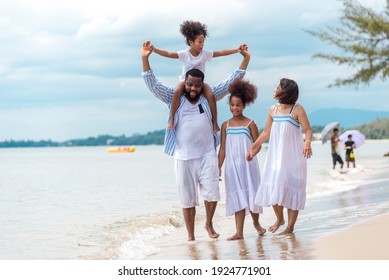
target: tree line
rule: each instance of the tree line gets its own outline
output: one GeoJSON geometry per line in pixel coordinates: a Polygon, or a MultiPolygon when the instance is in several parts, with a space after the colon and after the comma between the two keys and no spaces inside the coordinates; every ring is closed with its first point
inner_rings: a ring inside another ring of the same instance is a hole
{"type": "MultiPolygon", "coordinates": [[[[66,147],[89,146],[116,146],[149,145],[161,145],[164,143],[165,131],[164,129],[142,134],[135,134],[131,136],[119,135],[121,136],[104,135],[100,135],[96,137],[90,137],[83,139],[73,139],[61,142],[58,142],[50,140],[41,140],[37,141],[29,140],[9,140],[0,142],[0,148],[9,148],[32,147],[66,147]]],[[[389,119],[378,119],[372,122],[347,129],[352,129],[358,130],[365,135],[367,139],[389,139],[389,119]]],[[[314,125],[312,128],[313,133],[319,133],[323,130],[324,126],[318,125],[314,125]]],[[[345,128],[340,128],[341,133],[346,130],[345,128]]]]}

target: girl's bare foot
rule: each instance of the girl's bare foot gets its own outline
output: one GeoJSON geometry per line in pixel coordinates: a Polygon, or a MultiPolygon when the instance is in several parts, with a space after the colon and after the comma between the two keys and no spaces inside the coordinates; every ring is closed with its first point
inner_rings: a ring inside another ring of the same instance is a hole
{"type": "Polygon", "coordinates": [[[273,226],[269,227],[269,231],[273,233],[275,233],[278,229],[280,226],[285,224],[285,221],[283,220],[281,221],[277,220],[273,226]]]}
{"type": "Polygon", "coordinates": [[[235,234],[232,236],[226,239],[229,241],[235,240],[239,240],[243,239],[243,235],[239,234],[235,233],[237,234],[235,234]]]}
{"type": "Polygon", "coordinates": [[[294,232],[294,228],[288,228],[288,227],[282,232],[278,234],[281,235],[285,235],[292,234],[294,232]]]}
{"type": "Polygon", "coordinates": [[[266,229],[262,228],[259,223],[258,225],[254,225],[254,226],[257,231],[258,235],[262,236],[263,235],[266,233],[266,229]]]}

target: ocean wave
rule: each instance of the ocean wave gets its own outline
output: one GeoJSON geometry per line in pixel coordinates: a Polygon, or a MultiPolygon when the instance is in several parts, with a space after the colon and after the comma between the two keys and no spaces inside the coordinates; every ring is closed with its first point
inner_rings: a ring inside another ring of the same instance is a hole
{"type": "Polygon", "coordinates": [[[100,242],[103,247],[101,250],[95,253],[80,257],[82,259],[144,259],[145,257],[159,252],[159,248],[154,247],[147,244],[148,241],[170,234],[184,225],[183,218],[181,214],[177,212],[172,212],[170,213],[166,213],[142,216],[140,216],[119,221],[104,227],[103,232],[95,238],[95,242],[100,242]]]}

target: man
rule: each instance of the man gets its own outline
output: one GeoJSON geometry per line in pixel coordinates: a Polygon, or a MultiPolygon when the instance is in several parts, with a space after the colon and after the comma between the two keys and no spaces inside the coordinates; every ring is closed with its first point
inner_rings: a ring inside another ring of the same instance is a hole
{"type": "Polygon", "coordinates": [[[338,135],[339,131],[338,128],[334,128],[332,137],[331,138],[331,150],[333,162],[333,169],[335,169],[336,163],[339,162],[341,169],[343,169],[343,165],[344,163],[340,155],[339,150],[339,146],[340,138],[339,140],[338,135]]]}
{"type": "MultiPolygon", "coordinates": [[[[177,184],[189,241],[195,240],[195,222],[196,208],[199,204],[198,197],[198,187],[204,200],[206,215],[205,228],[210,238],[218,238],[219,234],[214,230],[212,221],[217,204],[220,199],[218,169],[218,161],[216,151],[219,141],[217,134],[213,129],[211,111],[206,99],[202,94],[204,75],[199,69],[192,69],[187,72],[185,80],[185,91],[181,99],[180,106],[175,115],[173,130],[166,130],[164,152],[175,157],[175,171],[177,184]]],[[[154,75],[149,62],[149,57],[153,50],[151,43],[148,41],[143,44],[141,52],[143,71],[142,76],[149,89],[155,96],[170,107],[172,99],[174,88],[163,85],[154,75]]],[[[217,101],[222,99],[228,92],[228,88],[231,82],[244,76],[250,59],[250,54],[245,45],[240,51],[243,57],[240,67],[233,72],[228,79],[216,85],[211,87],[217,101]]]]}

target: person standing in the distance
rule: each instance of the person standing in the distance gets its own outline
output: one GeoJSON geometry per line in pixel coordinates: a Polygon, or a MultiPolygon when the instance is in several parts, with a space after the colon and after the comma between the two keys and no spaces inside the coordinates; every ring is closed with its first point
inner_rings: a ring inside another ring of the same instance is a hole
{"type": "MultiPolygon", "coordinates": [[[[195,240],[195,224],[196,208],[199,204],[199,191],[204,201],[206,215],[205,228],[210,238],[218,238],[219,234],[215,230],[213,226],[213,218],[217,204],[220,199],[217,155],[216,148],[219,144],[219,138],[213,129],[209,105],[206,99],[202,94],[204,76],[203,72],[197,69],[191,69],[186,73],[185,84],[185,94],[180,99],[181,104],[176,114],[177,117],[172,130],[166,130],[164,149],[165,153],[174,157],[176,181],[189,241],[195,240]]],[[[154,96],[170,107],[172,100],[174,88],[162,84],[154,75],[149,62],[149,57],[153,49],[149,41],[148,41],[143,44],[141,51],[143,72],[142,76],[146,85],[154,96]]],[[[228,87],[234,80],[242,78],[245,74],[250,58],[250,54],[247,47],[240,49],[243,59],[239,67],[225,80],[218,84],[211,87],[216,99],[220,100],[228,94],[228,87]]]]}
{"type": "Polygon", "coordinates": [[[356,167],[354,149],[356,149],[356,145],[354,141],[352,139],[352,135],[350,134],[348,135],[348,139],[344,144],[344,149],[346,150],[345,155],[346,162],[347,164],[347,168],[349,168],[350,161],[351,163],[352,161],[354,169],[356,167]]]}
{"type": "MultiPolygon", "coordinates": [[[[208,35],[207,27],[206,25],[196,21],[192,21],[186,20],[180,26],[180,32],[185,38],[189,48],[177,52],[173,52],[159,49],[152,45],[154,52],[162,56],[180,60],[183,66],[182,73],[179,77],[180,78],[180,82],[175,89],[170,109],[170,114],[167,129],[173,129],[175,114],[180,104],[181,97],[184,92],[184,82],[185,73],[192,68],[196,68],[205,73],[205,64],[213,59],[212,58],[239,53],[243,45],[241,45],[234,49],[213,51],[204,49],[204,44],[205,40],[208,35]]],[[[203,94],[206,98],[210,106],[212,117],[213,129],[216,131],[220,131],[217,120],[217,106],[215,97],[210,87],[207,83],[204,83],[203,90],[203,94]]]]}
{"type": "Polygon", "coordinates": [[[340,155],[339,148],[340,140],[338,137],[339,130],[338,128],[334,128],[333,130],[333,134],[331,138],[331,150],[333,162],[333,169],[335,169],[336,163],[339,162],[341,170],[343,168],[344,163],[340,155]]]}
{"type": "Polygon", "coordinates": [[[232,114],[232,118],[222,124],[221,133],[221,142],[218,155],[219,161],[219,175],[221,175],[221,169],[224,162],[224,175],[226,191],[226,216],[235,215],[236,233],[226,240],[244,239],[243,232],[245,217],[249,212],[252,218],[254,227],[260,236],[267,231],[261,227],[259,220],[259,215],[263,212],[261,207],[255,204],[254,201],[260,182],[260,174],[258,162],[256,157],[250,162],[245,159],[246,153],[252,144],[258,137],[259,133],[255,121],[244,116],[243,114],[244,108],[254,102],[257,96],[257,89],[255,85],[243,80],[236,80],[230,86],[229,90],[230,94],[229,101],[230,110],[232,114]]]}
{"type": "Polygon", "coordinates": [[[299,211],[304,209],[306,200],[307,161],[312,155],[311,143],[312,137],[312,130],[307,116],[303,106],[297,103],[299,92],[298,86],[296,82],[289,79],[283,78],[275,90],[274,97],[279,103],[270,107],[264,129],[247,154],[247,160],[252,160],[255,155],[259,152],[262,144],[269,139],[268,150],[262,173],[260,186],[256,196],[255,201],[258,205],[265,207],[272,206],[276,216],[276,222],[269,229],[270,232],[275,233],[279,227],[285,224],[284,214],[283,209],[287,209],[288,222],[286,228],[279,234],[289,234],[294,232],[294,228],[298,215],[299,211]],[[305,134],[305,143],[300,129],[300,125],[303,129],[305,134]]]}

